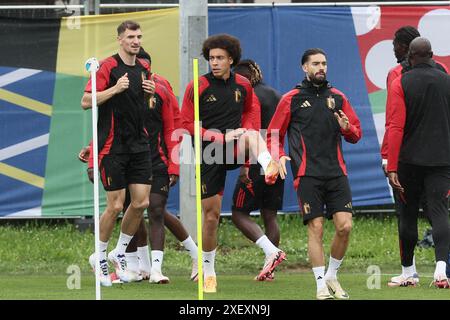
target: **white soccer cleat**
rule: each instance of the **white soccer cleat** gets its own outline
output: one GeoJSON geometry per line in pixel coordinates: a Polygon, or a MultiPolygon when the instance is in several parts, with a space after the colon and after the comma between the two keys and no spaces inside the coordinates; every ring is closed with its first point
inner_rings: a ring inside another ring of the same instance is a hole
{"type": "Polygon", "coordinates": [[[414,287],[418,285],[419,281],[418,275],[417,277],[411,276],[413,277],[405,277],[405,276],[401,274],[402,275],[392,277],[388,283],[388,286],[391,287],[406,287],[410,286],[414,287]]]}
{"type": "Polygon", "coordinates": [[[145,270],[140,270],[140,275],[142,276],[142,280],[149,280],[150,278],[150,272],[144,271],[145,270]]]}
{"type": "Polygon", "coordinates": [[[343,290],[340,284],[337,279],[328,279],[327,281],[326,279],[326,284],[329,290],[329,291],[336,299],[345,300],[349,299],[349,296],[347,292],[343,290]]]}
{"type": "Polygon", "coordinates": [[[143,280],[143,278],[142,274],[128,269],[127,271],[126,269],[126,274],[130,282],[139,282],[143,280]]]}
{"type": "Polygon", "coordinates": [[[445,274],[441,275],[436,277],[438,278],[434,278],[430,285],[430,287],[433,286],[440,289],[448,289],[450,288],[450,284],[449,280],[445,274]]]}
{"type": "Polygon", "coordinates": [[[196,282],[198,281],[198,260],[196,259],[195,258],[192,262],[192,269],[190,279],[191,281],[196,282]]]}
{"type": "MultiPolygon", "coordinates": [[[[107,261],[103,259],[104,260],[100,260],[100,270],[101,270],[99,279],[102,286],[108,287],[112,286],[112,282],[111,278],[109,274],[108,265],[107,261]]],[[[95,274],[95,253],[89,257],[89,262],[92,269],[95,274]]]]}
{"type": "Polygon", "coordinates": [[[108,259],[113,265],[115,269],[115,271],[120,280],[126,283],[130,282],[129,275],[127,270],[126,259],[124,254],[116,254],[116,250],[112,250],[108,255],[108,259]]]}
{"type": "Polygon", "coordinates": [[[330,294],[329,290],[327,286],[324,287],[317,291],[316,296],[317,300],[329,300],[334,299],[334,296],[330,294]]]}
{"type": "Polygon", "coordinates": [[[168,284],[169,282],[169,278],[163,275],[161,274],[163,273],[153,271],[150,276],[149,282],[151,283],[158,284],[168,284]]]}

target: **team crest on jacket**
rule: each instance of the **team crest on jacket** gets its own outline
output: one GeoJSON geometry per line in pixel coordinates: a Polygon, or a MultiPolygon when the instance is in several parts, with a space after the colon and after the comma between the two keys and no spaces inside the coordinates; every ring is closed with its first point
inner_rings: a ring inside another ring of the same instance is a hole
{"type": "Polygon", "coordinates": [[[154,109],[156,105],[156,98],[153,96],[149,98],[149,107],[150,109],[154,109]]]}
{"type": "Polygon", "coordinates": [[[235,102],[238,103],[241,101],[242,94],[240,90],[237,88],[235,91],[235,102]]]}
{"type": "Polygon", "coordinates": [[[331,96],[330,95],[327,99],[327,106],[330,110],[334,111],[335,109],[335,99],[331,96]]]}

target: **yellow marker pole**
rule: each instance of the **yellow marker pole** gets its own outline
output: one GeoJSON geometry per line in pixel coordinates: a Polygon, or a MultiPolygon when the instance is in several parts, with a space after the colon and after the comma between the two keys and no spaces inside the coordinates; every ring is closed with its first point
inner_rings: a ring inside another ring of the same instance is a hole
{"type": "Polygon", "coordinates": [[[200,168],[201,154],[201,148],[199,112],[199,93],[198,70],[198,59],[193,59],[193,72],[194,78],[193,82],[194,88],[194,141],[195,155],[196,199],[197,227],[198,256],[198,299],[203,301],[203,268],[202,245],[202,218],[201,195],[201,172],[200,168]]]}

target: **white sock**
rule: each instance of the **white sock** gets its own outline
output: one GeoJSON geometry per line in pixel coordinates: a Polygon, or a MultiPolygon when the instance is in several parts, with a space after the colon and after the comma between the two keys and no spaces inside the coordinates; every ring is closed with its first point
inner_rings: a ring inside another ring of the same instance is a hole
{"type": "Polygon", "coordinates": [[[325,280],[324,277],[325,270],[325,266],[319,266],[321,267],[316,267],[312,268],[312,270],[314,274],[316,280],[317,290],[318,291],[324,287],[326,286],[325,280]]]}
{"type": "Polygon", "coordinates": [[[206,252],[203,251],[203,266],[204,276],[205,278],[209,276],[216,276],[214,265],[215,265],[215,256],[216,250],[212,250],[214,251],[206,252]]]}
{"type": "Polygon", "coordinates": [[[261,152],[258,156],[257,160],[259,164],[260,164],[264,171],[265,173],[269,164],[272,159],[272,158],[269,152],[267,151],[261,152]]]}
{"type": "MultiPolygon", "coordinates": [[[[413,277],[414,273],[414,269],[413,265],[411,266],[406,267],[402,266],[402,274],[405,278],[412,277],[413,277]]],[[[444,271],[445,273],[445,268],[444,271]]]]}
{"type": "Polygon", "coordinates": [[[266,257],[270,256],[272,253],[280,251],[268,238],[266,235],[262,235],[255,243],[264,251],[266,257]]]}
{"type": "Polygon", "coordinates": [[[415,263],[415,255],[413,255],[413,264],[412,265],[414,274],[418,273],[417,272],[416,266],[415,263]]]}
{"type": "Polygon", "coordinates": [[[120,233],[119,238],[115,249],[118,255],[119,254],[124,254],[128,245],[133,237],[132,235],[128,235],[121,232],[120,233]]]}
{"type": "Polygon", "coordinates": [[[147,245],[146,246],[138,247],[137,250],[137,255],[139,263],[139,269],[140,271],[144,271],[150,273],[151,271],[151,262],[149,254],[149,249],[147,245]]]}
{"type": "Polygon", "coordinates": [[[337,277],[337,272],[343,260],[344,259],[338,260],[330,256],[329,261],[329,263],[327,271],[325,275],[325,279],[336,279],[337,277]]]}
{"type": "Polygon", "coordinates": [[[444,261],[437,261],[436,266],[436,268],[434,274],[434,279],[442,278],[442,276],[446,276],[446,262],[444,261]]]}
{"type": "Polygon", "coordinates": [[[99,241],[99,260],[106,260],[107,254],[107,252],[108,242],[99,241]]]}
{"type": "Polygon", "coordinates": [[[126,252],[125,254],[127,265],[127,269],[134,272],[139,273],[139,264],[138,260],[137,251],[133,252],[126,252]]]}
{"type": "Polygon", "coordinates": [[[161,267],[162,265],[164,252],[159,250],[152,250],[151,253],[152,260],[151,271],[152,273],[155,272],[161,273],[161,267]]]}
{"type": "Polygon", "coordinates": [[[198,250],[197,246],[191,237],[190,235],[188,238],[181,242],[185,249],[186,249],[193,260],[197,260],[198,256],[198,254],[197,250],[198,250]]]}

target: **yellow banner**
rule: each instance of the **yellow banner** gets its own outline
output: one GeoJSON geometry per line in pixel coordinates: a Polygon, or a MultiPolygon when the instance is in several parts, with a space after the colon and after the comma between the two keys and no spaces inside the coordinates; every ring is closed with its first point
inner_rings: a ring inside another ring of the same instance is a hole
{"type": "Polygon", "coordinates": [[[166,77],[172,85],[176,96],[179,91],[179,12],[178,8],[129,13],[93,16],[81,16],[65,18],[61,21],[57,62],[57,73],[88,77],[84,64],[89,57],[96,57],[99,61],[118,52],[119,45],[117,39],[117,25],[126,20],[132,20],[140,23],[143,34],[143,40],[142,44],[146,51],[150,53],[152,60],[152,70],[166,77]]]}

